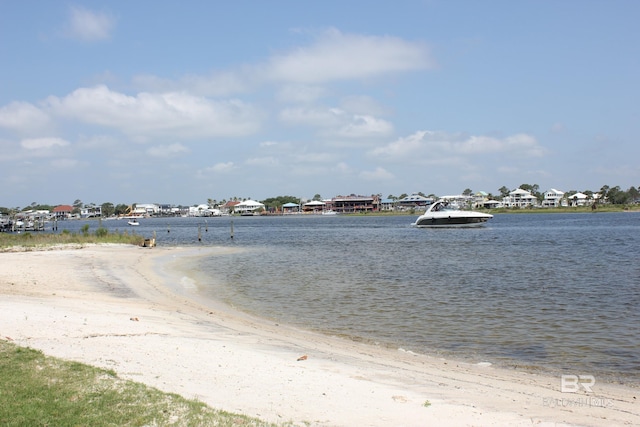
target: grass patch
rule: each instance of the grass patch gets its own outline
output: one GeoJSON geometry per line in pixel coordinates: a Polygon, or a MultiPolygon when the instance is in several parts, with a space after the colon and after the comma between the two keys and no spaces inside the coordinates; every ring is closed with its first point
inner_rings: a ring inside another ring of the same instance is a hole
{"type": "Polygon", "coordinates": [[[106,228],[102,227],[97,228],[95,232],[90,232],[88,225],[81,230],[81,233],[74,233],[64,230],[60,233],[33,232],[17,233],[0,233],[0,250],[18,246],[26,249],[26,250],[49,246],[62,245],[78,245],[104,243],[142,245],[144,242],[144,237],[136,234],[130,234],[126,232],[120,233],[109,232],[106,228]]]}
{"type": "Polygon", "coordinates": [[[176,394],[164,393],[156,389],[132,381],[120,379],[113,371],[46,356],[40,351],[22,347],[0,339],[0,425],[7,427],[20,426],[212,426],[277,426],[257,419],[213,409],[199,401],[186,399],[176,394]]]}

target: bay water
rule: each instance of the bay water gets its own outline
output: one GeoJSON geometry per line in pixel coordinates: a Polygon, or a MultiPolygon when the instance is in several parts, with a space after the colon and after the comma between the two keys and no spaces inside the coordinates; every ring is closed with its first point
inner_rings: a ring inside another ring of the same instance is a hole
{"type": "MultiPolygon", "coordinates": [[[[276,217],[162,218],[142,219],[134,231],[122,220],[101,222],[106,228],[156,236],[159,246],[221,246],[235,249],[200,258],[193,267],[199,298],[222,302],[275,323],[287,323],[320,332],[424,354],[518,368],[532,371],[592,375],[628,384],[640,384],[640,212],[545,214],[497,214],[485,227],[474,229],[419,229],[412,226],[417,216],[292,215],[276,217]]],[[[84,221],[67,221],[59,227],[79,228],[84,221]]]]}

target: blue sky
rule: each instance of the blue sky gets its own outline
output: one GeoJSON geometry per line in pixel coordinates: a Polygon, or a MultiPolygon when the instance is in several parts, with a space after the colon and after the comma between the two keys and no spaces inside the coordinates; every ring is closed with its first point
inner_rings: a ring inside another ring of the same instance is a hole
{"type": "Polygon", "coordinates": [[[454,1],[343,2],[93,1],[51,1],[0,2],[0,207],[23,207],[32,204],[97,203],[169,203],[189,205],[235,197],[261,199],[283,195],[305,198],[352,194],[394,196],[418,191],[438,195],[459,194],[467,188],[497,194],[500,187],[516,188],[521,184],[538,184],[541,190],[598,190],[603,186],[640,187],[640,26],[640,3],[634,0],[454,1]]]}

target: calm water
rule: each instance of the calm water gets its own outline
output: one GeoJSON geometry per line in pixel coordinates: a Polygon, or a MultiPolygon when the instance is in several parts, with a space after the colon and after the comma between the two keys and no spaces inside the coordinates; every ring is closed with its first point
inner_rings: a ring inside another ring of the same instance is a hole
{"type": "MultiPolygon", "coordinates": [[[[159,245],[206,245],[233,246],[239,250],[202,259],[197,267],[199,290],[204,297],[219,300],[275,321],[292,323],[302,327],[424,353],[511,366],[605,376],[627,383],[640,383],[640,213],[595,213],[591,214],[505,214],[495,216],[486,227],[477,229],[418,229],[410,226],[415,217],[333,216],[244,217],[155,219],[143,220],[135,231],[148,237],[156,230],[159,245]],[[229,238],[233,221],[234,239],[229,238]]],[[[105,227],[131,231],[124,221],[103,221],[105,227]]]]}

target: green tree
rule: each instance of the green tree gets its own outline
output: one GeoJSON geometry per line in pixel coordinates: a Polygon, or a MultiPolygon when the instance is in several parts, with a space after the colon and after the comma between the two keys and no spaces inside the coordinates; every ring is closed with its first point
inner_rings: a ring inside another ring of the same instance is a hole
{"type": "Polygon", "coordinates": [[[498,193],[499,192],[501,197],[503,198],[509,196],[509,194],[511,190],[505,186],[502,186],[502,187],[498,189],[498,193]]]}
{"type": "Polygon", "coordinates": [[[610,189],[611,188],[607,185],[605,185],[601,187],[600,192],[600,200],[603,204],[604,203],[608,201],[608,193],[610,189]]]}
{"type": "Polygon", "coordinates": [[[292,196],[277,196],[279,197],[274,197],[266,199],[261,201],[265,206],[267,208],[272,208],[280,211],[283,204],[290,203],[300,204],[300,199],[296,197],[292,196]]]}
{"type": "Polygon", "coordinates": [[[631,199],[628,193],[622,190],[618,185],[614,187],[609,189],[607,196],[611,204],[626,204],[631,199]]]}
{"type": "Polygon", "coordinates": [[[76,199],[73,204],[72,214],[76,215],[79,214],[83,205],[82,201],[80,199],[76,199]]]}
{"type": "Polygon", "coordinates": [[[115,208],[113,204],[114,203],[106,202],[101,205],[101,209],[102,217],[109,217],[115,214],[115,208]]]}
{"type": "Polygon", "coordinates": [[[120,215],[125,215],[127,212],[129,208],[129,206],[124,204],[119,204],[115,206],[114,210],[114,214],[119,216],[120,215]]]}
{"type": "Polygon", "coordinates": [[[471,196],[473,193],[474,192],[470,189],[468,188],[463,191],[462,195],[467,196],[471,196]]]}
{"type": "Polygon", "coordinates": [[[539,192],[539,185],[537,184],[529,185],[531,184],[521,184],[519,188],[528,191],[537,198],[538,201],[540,201],[544,198],[543,194],[539,192]]]}

